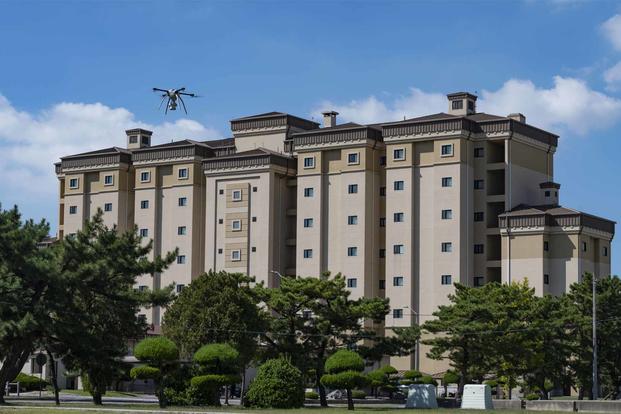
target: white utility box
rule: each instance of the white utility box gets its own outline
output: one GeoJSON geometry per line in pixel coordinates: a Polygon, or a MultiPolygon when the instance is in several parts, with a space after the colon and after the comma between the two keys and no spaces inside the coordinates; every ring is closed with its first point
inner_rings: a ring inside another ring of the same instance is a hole
{"type": "Polygon", "coordinates": [[[491,393],[491,389],[489,385],[471,384],[464,385],[461,407],[463,409],[493,409],[493,405],[491,393]]]}

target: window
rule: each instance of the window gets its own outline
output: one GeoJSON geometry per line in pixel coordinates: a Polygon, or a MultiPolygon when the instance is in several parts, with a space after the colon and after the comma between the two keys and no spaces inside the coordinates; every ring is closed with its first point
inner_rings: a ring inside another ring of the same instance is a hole
{"type": "Polygon", "coordinates": [[[379,192],[381,197],[384,197],[386,194],[386,188],[387,187],[383,186],[379,188],[379,192]]]}
{"type": "Polygon", "coordinates": [[[404,190],[404,181],[394,181],[394,190],[396,191],[400,191],[404,190]]]}
{"type": "Polygon", "coordinates": [[[231,253],[231,261],[241,261],[241,250],[232,250],[231,253]]]}
{"type": "Polygon", "coordinates": [[[186,256],[184,255],[180,255],[178,256],[177,257],[177,264],[185,264],[186,262],[186,256]]]}
{"type": "Polygon", "coordinates": [[[305,218],[303,222],[305,228],[309,228],[313,227],[313,218],[305,218]]]}
{"type": "Polygon", "coordinates": [[[219,194],[222,195],[224,194],[224,190],[223,189],[219,189],[219,194]]]}
{"type": "Polygon", "coordinates": [[[393,158],[396,162],[397,161],[405,160],[405,149],[403,148],[398,148],[393,150],[393,158]]]}
{"type": "Polygon", "coordinates": [[[583,241],[582,244],[582,251],[585,252],[587,251],[587,243],[583,241]]]}
{"type": "Polygon", "coordinates": [[[467,101],[468,110],[474,112],[475,108],[474,102],[470,100],[467,101]]]}
{"type": "Polygon", "coordinates": [[[251,222],[256,222],[257,221],[257,217],[255,216],[253,216],[251,220],[253,221],[251,222]]]}
{"type": "Polygon", "coordinates": [[[241,231],[241,225],[242,227],[241,220],[237,219],[238,220],[232,220],[231,225],[231,230],[234,231],[241,231]]]}
{"type": "Polygon", "coordinates": [[[136,135],[131,135],[129,138],[129,142],[132,144],[136,144],[138,141],[138,136],[136,135]]]}
{"type": "Polygon", "coordinates": [[[545,251],[549,251],[549,243],[548,241],[544,241],[543,244],[543,250],[545,251]]]}
{"type": "Polygon", "coordinates": [[[221,218],[218,219],[218,224],[223,224],[223,219],[221,218]]]}
{"type": "Polygon", "coordinates": [[[450,209],[446,209],[441,211],[441,217],[443,220],[447,220],[452,219],[452,210],[450,209]]]}
{"type": "Polygon", "coordinates": [[[474,247],[474,254],[483,254],[484,252],[484,244],[475,244],[474,247]]]}
{"type": "Polygon", "coordinates": [[[380,156],[379,161],[379,165],[381,166],[385,166],[386,164],[386,156],[380,156]]]}
{"type": "Polygon", "coordinates": [[[455,110],[463,109],[463,100],[456,100],[452,101],[452,109],[455,110]]]}
{"type": "Polygon", "coordinates": [[[303,252],[303,257],[306,258],[312,258],[313,256],[313,250],[311,249],[305,249],[303,252]]]}
{"type": "Polygon", "coordinates": [[[179,235],[185,235],[187,234],[187,230],[186,226],[178,226],[177,233],[179,235]]]}
{"type": "Polygon", "coordinates": [[[223,249],[221,248],[218,249],[218,254],[222,254],[223,253],[223,249]]]}
{"type": "Polygon", "coordinates": [[[315,166],[315,157],[304,157],[303,162],[303,167],[307,169],[314,168],[315,166]]]}
{"type": "Polygon", "coordinates": [[[401,309],[393,309],[393,318],[395,319],[399,319],[403,318],[403,310],[401,309]]]}
{"type": "Polygon", "coordinates": [[[484,180],[480,179],[476,179],[478,180],[474,180],[474,189],[479,190],[484,189],[484,180]]]}
{"type": "Polygon", "coordinates": [[[189,175],[189,169],[187,168],[180,168],[178,171],[178,178],[184,180],[184,179],[188,179],[189,175]]]}
{"type": "Polygon", "coordinates": [[[403,222],[404,220],[404,213],[402,212],[396,212],[398,213],[394,213],[393,218],[395,223],[396,222],[403,222]]]}
{"type": "Polygon", "coordinates": [[[77,178],[71,178],[69,181],[69,188],[72,189],[77,189],[79,186],[79,179],[77,178]]]}
{"type": "Polygon", "coordinates": [[[105,186],[109,186],[113,185],[113,175],[105,175],[104,178],[104,184],[105,186]]]}
{"type": "Polygon", "coordinates": [[[240,189],[238,190],[233,190],[232,193],[232,201],[241,201],[242,199],[242,190],[240,189]]]}
{"type": "Polygon", "coordinates": [[[385,258],[386,252],[386,250],[384,249],[379,249],[379,258],[385,258]]]}
{"type": "Polygon", "coordinates": [[[385,227],[386,223],[386,219],[385,217],[381,217],[379,220],[379,226],[381,227],[385,227]]]}
{"type": "Polygon", "coordinates": [[[311,187],[309,188],[304,188],[304,197],[313,197],[314,193],[314,189],[311,187]]]}
{"type": "Polygon", "coordinates": [[[140,173],[140,181],[144,183],[144,182],[148,182],[150,181],[150,177],[151,175],[149,171],[144,171],[140,173]]]}
{"type": "Polygon", "coordinates": [[[142,292],[143,292],[147,290],[147,286],[145,285],[140,285],[138,288],[139,291],[142,292]]]}
{"type": "Polygon", "coordinates": [[[357,256],[357,247],[348,247],[347,252],[347,256],[354,257],[352,256],[357,256]]]}
{"type": "Polygon", "coordinates": [[[545,197],[550,197],[550,193],[551,194],[549,190],[546,190],[545,193],[545,197]]]}
{"type": "Polygon", "coordinates": [[[379,288],[380,290],[384,290],[385,288],[385,280],[379,280],[379,288]]]}
{"type": "Polygon", "coordinates": [[[445,144],[441,146],[441,156],[445,157],[452,156],[453,154],[453,144],[445,144]]]}
{"type": "Polygon", "coordinates": [[[478,147],[474,149],[474,157],[477,158],[483,158],[484,156],[484,148],[482,147],[478,147]]]}
{"type": "Polygon", "coordinates": [[[356,288],[357,286],[357,279],[355,278],[348,278],[347,281],[347,287],[350,288],[356,288]]]}
{"type": "Polygon", "coordinates": [[[441,251],[444,252],[452,252],[452,243],[450,242],[443,242],[441,245],[441,251]]]}
{"type": "Polygon", "coordinates": [[[111,212],[112,210],[112,203],[105,203],[104,206],[104,211],[107,212],[111,212]]]}
{"type": "Polygon", "coordinates": [[[140,204],[140,208],[143,209],[148,209],[149,207],[149,201],[147,200],[141,200],[140,204]]]}
{"type": "Polygon", "coordinates": [[[358,185],[356,184],[352,184],[348,185],[348,192],[349,194],[353,194],[358,193],[358,185]]]}
{"type": "Polygon", "coordinates": [[[444,177],[441,179],[441,183],[442,187],[452,187],[452,177],[444,177]]]}
{"type": "Polygon", "coordinates": [[[253,246],[251,249],[252,252],[256,252],[256,247],[253,246]]]}
{"type": "Polygon", "coordinates": [[[444,285],[451,285],[452,283],[452,275],[441,275],[441,284],[444,285]]]}
{"type": "Polygon", "coordinates": [[[396,254],[404,254],[404,245],[398,244],[397,245],[393,245],[393,253],[396,254]]]}
{"type": "Polygon", "coordinates": [[[399,287],[404,285],[404,278],[401,276],[397,276],[393,277],[393,286],[395,286],[399,287]]]}
{"type": "Polygon", "coordinates": [[[257,192],[258,191],[258,187],[252,187],[252,190],[253,192],[257,192]]]}
{"type": "Polygon", "coordinates": [[[480,222],[484,221],[484,212],[475,212],[474,215],[474,221],[476,222],[480,222]]]}
{"type": "Polygon", "coordinates": [[[77,206],[70,206],[69,209],[69,214],[76,214],[77,212],[77,206]]]}
{"type": "Polygon", "coordinates": [[[349,153],[347,156],[348,161],[348,165],[354,165],[359,164],[359,153],[349,153]]]}
{"type": "Polygon", "coordinates": [[[180,197],[178,200],[178,206],[187,206],[187,198],[185,197],[180,197]]]}
{"type": "Polygon", "coordinates": [[[603,256],[606,257],[608,256],[608,248],[609,247],[605,246],[603,248],[603,256]]]}
{"type": "Polygon", "coordinates": [[[544,274],[543,277],[543,282],[545,285],[549,285],[549,274],[544,274]]]}
{"type": "Polygon", "coordinates": [[[177,293],[181,293],[182,291],[185,287],[185,285],[183,284],[177,284],[176,287],[176,291],[177,293]]]}
{"type": "Polygon", "coordinates": [[[348,221],[347,219],[348,225],[357,225],[358,223],[358,216],[356,215],[352,215],[348,216],[348,221]]]}
{"type": "Polygon", "coordinates": [[[302,313],[302,317],[305,319],[311,319],[312,315],[312,311],[308,310],[304,310],[302,313]]]}
{"type": "Polygon", "coordinates": [[[476,276],[475,278],[474,276],[474,285],[475,287],[479,287],[484,285],[484,277],[480,276],[476,276]]]}

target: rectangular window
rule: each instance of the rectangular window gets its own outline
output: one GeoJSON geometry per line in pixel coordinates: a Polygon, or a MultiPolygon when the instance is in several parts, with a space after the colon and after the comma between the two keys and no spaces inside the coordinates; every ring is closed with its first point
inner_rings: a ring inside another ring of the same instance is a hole
{"type": "Polygon", "coordinates": [[[484,189],[484,180],[480,179],[476,179],[478,180],[474,180],[474,189],[476,190],[480,190],[484,189]]]}
{"type": "Polygon", "coordinates": [[[305,228],[309,228],[313,227],[313,218],[305,218],[303,222],[303,224],[305,228]]]}
{"type": "Polygon", "coordinates": [[[178,256],[177,257],[177,264],[185,264],[186,262],[186,256],[184,255],[180,255],[178,256]]]}
{"type": "Polygon", "coordinates": [[[474,254],[483,254],[484,252],[484,244],[475,244],[474,247],[474,254]]]}
{"type": "Polygon", "coordinates": [[[304,197],[313,197],[314,193],[314,189],[311,187],[309,188],[304,188],[304,197]]]}
{"type": "Polygon", "coordinates": [[[452,156],[453,154],[453,144],[445,144],[441,146],[441,156],[445,157],[452,156]]]}
{"type": "Polygon", "coordinates": [[[231,261],[241,261],[241,250],[232,250],[231,253],[231,261]]]}
{"type": "Polygon", "coordinates": [[[544,274],[543,277],[543,281],[545,285],[549,285],[549,274],[544,274]]]}
{"type": "Polygon", "coordinates": [[[544,241],[543,244],[543,250],[545,251],[549,251],[549,243],[548,241],[544,241]]]}
{"type": "Polygon", "coordinates": [[[450,209],[446,209],[441,211],[441,218],[444,220],[448,220],[452,219],[452,210],[450,209]]]}
{"type": "Polygon", "coordinates": [[[149,207],[149,201],[147,200],[141,200],[140,204],[140,208],[143,209],[148,209],[149,207]]]}
{"type": "Polygon", "coordinates": [[[587,244],[586,242],[582,242],[582,251],[585,252],[587,251],[587,244]]]}
{"type": "Polygon", "coordinates": [[[139,233],[141,237],[148,237],[148,229],[144,228],[143,228],[141,229],[140,229],[139,233]]]}
{"type": "Polygon", "coordinates": [[[256,247],[253,246],[251,249],[252,252],[256,252],[256,247]]]}
{"type": "Polygon", "coordinates": [[[385,227],[386,223],[386,219],[385,217],[381,217],[379,220],[379,226],[381,227],[385,227]]]}
{"type": "Polygon", "coordinates": [[[358,216],[354,215],[350,215],[352,216],[348,216],[348,221],[347,219],[348,225],[357,225],[358,223],[358,216]]]}
{"type": "Polygon", "coordinates": [[[441,245],[441,251],[444,252],[452,252],[452,243],[450,242],[443,242],[441,245]]]}
{"type": "Polygon", "coordinates": [[[404,278],[401,276],[397,276],[393,277],[393,286],[395,286],[399,287],[404,285],[404,278]]]}
{"type": "Polygon", "coordinates": [[[393,150],[393,160],[398,161],[405,160],[405,149],[403,148],[398,148],[393,150]]]}
{"type": "Polygon", "coordinates": [[[107,212],[111,212],[112,210],[112,203],[105,203],[104,206],[104,211],[107,212]]]}
{"type": "Polygon", "coordinates": [[[404,181],[394,181],[394,190],[396,191],[400,191],[404,190],[404,181]]]}
{"type": "Polygon", "coordinates": [[[385,258],[386,252],[386,250],[384,249],[379,249],[379,258],[385,258]]]}
{"type": "Polygon", "coordinates": [[[354,257],[352,256],[357,256],[357,247],[348,247],[347,252],[347,256],[354,257]]]}
{"type": "Polygon", "coordinates": [[[189,169],[187,168],[180,168],[178,171],[178,178],[183,180],[188,179],[189,175],[189,169]]]}
{"type": "Polygon", "coordinates": [[[398,213],[394,213],[393,218],[395,223],[396,222],[403,222],[404,220],[404,213],[402,212],[396,212],[398,213]]]}
{"type": "Polygon", "coordinates": [[[242,227],[241,220],[237,219],[238,220],[232,220],[231,225],[231,230],[234,231],[241,231],[242,227]]]}
{"type": "Polygon", "coordinates": [[[441,284],[444,285],[451,285],[452,283],[452,275],[441,275],[441,284]]]}
{"type": "Polygon", "coordinates": [[[219,189],[219,195],[223,195],[224,193],[224,189],[219,189]]]}
{"type": "Polygon", "coordinates": [[[545,193],[545,197],[550,197],[550,193],[551,194],[549,190],[546,190],[545,193]]]}
{"type": "Polygon", "coordinates": [[[140,173],[140,181],[144,183],[150,181],[150,177],[151,175],[149,171],[144,171],[140,173]]]}
{"type": "Polygon", "coordinates": [[[452,177],[442,177],[441,182],[442,187],[452,187],[452,177]]]}
{"type": "Polygon", "coordinates": [[[258,192],[258,187],[252,187],[252,191],[254,192],[258,192]]]}
{"type": "Polygon", "coordinates": [[[348,161],[348,165],[355,165],[359,164],[359,153],[349,153],[347,156],[348,161]]]}
{"type": "Polygon", "coordinates": [[[393,318],[395,319],[399,319],[403,318],[403,310],[401,309],[393,309],[393,318]]]}
{"type": "Polygon", "coordinates": [[[104,185],[107,186],[112,186],[113,184],[113,175],[105,175],[104,178],[104,185]]]}
{"type": "Polygon", "coordinates": [[[480,287],[484,285],[484,277],[480,276],[476,276],[475,278],[474,276],[474,286],[476,287],[480,287]]]}
{"type": "Polygon", "coordinates": [[[180,235],[185,235],[187,234],[187,230],[186,226],[178,226],[178,230],[177,234],[180,235]]]}
{"type": "Polygon", "coordinates": [[[303,167],[307,169],[310,169],[315,167],[315,157],[304,157],[303,162],[303,167]]]}
{"type": "Polygon", "coordinates": [[[138,288],[139,291],[142,292],[143,292],[147,290],[147,286],[145,285],[140,285],[138,288]]]}
{"type": "Polygon", "coordinates": [[[380,156],[379,161],[379,165],[381,166],[385,166],[386,164],[386,156],[380,156]]]}
{"type": "Polygon", "coordinates": [[[606,257],[608,256],[608,248],[609,247],[605,246],[603,248],[603,256],[606,257]]]}
{"type": "Polygon", "coordinates": [[[398,245],[393,245],[393,253],[396,254],[404,254],[404,245],[400,244],[396,244],[398,245]]]}
{"type": "Polygon", "coordinates": [[[482,147],[478,147],[474,149],[474,157],[477,158],[483,158],[484,156],[484,148],[482,147]]]}
{"type": "Polygon", "coordinates": [[[69,188],[72,189],[77,189],[79,186],[79,179],[77,178],[71,178],[69,181],[69,188]]]}
{"type": "Polygon", "coordinates": [[[232,201],[236,201],[235,202],[243,200],[242,199],[242,190],[233,190],[232,193],[232,201]]]}
{"type": "Polygon", "coordinates": [[[222,248],[218,248],[218,254],[222,254],[223,253],[223,249],[222,248]]]}
{"type": "Polygon", "coordinates": [[[456,100],[452,101],[452,109],[455,110],[463,109],[463,100],[456,100]]]}
{"type": "Polygon", "coordinates": [[[356,184],[352,184],[348,185],[348,192],[349,194],[353,194],[358,193],[358,185],[356,184]]]}
{"type": "Polygon", "coordinates": [[[383,280],[379,280],[379,289],[381,290],[385,290],[385,280],[381,279],[383,280]]]}
{"type": "Polygon", "coordinates": [[[312,258],[313,256],[313,250],[311,249],[305,249],[303,252],[303,257],[306,258],[312,258]]]}
{"type": "Polygon", "coordinates": [[[475,212],[474,215],[474,221],[476,222],[480,222],[484,221],[484,212],[475,212]]]}
{"type": "Polygon", "coordinates": [[[177,293],[181,293],[185,287],[185,285],[183,284],[177,284],[176,287],[176,291],[177,293]]]}
{"type": "Polygon", "coordinates": [[[347,281],[347,287],[350,288],[356,288],[357,286],[357,279],[355,278],[348,278],[347,281]]]}
{"type": "Polygon", "coordinates": [[[70,206],[69,209],[69,214],[76,214],[77,212],[77,206],[70,206]]]}
{"type": "Polygon", "coordinates": [[[178,200],[178,206],[187,206],[187,198],[185,197],[180,197],[178,200]]]}
{"type": "Polygon", "coordinates": [[[386,194],[386,188],[387,187],[383,186],[379,188],[380,197],[384,197],[386,194]]]}

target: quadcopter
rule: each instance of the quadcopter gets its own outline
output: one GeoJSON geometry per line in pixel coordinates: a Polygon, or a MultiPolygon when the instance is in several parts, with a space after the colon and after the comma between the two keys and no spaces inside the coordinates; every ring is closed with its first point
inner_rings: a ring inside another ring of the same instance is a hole
{"type": "Polygon", "coordinates": [[[187,88],[183,87],[178,89],[167,89],[153,88],[153,92],[164,92],[161,96],[162,98],[159,108],[161,109],[161,107],[165,100],[167,100],[166,104],[165,115],[169,110],[173,111],[176,110],[178,105],[177,101],[180,101],[183,107],[185,113],[187,114],[187,110],[184,102],[182,96],[198,97],[199,96],[193,93],[187,93],[183,91],[187,88]]]}

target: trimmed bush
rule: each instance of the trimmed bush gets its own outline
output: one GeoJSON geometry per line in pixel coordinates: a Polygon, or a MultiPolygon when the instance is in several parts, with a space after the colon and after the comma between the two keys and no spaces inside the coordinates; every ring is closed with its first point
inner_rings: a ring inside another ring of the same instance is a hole
{"type": "Polygon", "coordinates": [[[365,399],[367,395],[367,393],[363,390],[354,389],[353,391],[352,389],[352,398],[357,399],[365,399]]]}
{"type": "Polygon", "coordinates": [[[368,379],[362,373],[365,367],[364,360],[357,353],[347,350],[339,350],[326,360],[325,367],[326,375],[322,376],[321,383],[328,388],[339,389],[347,389],[348,410],[354,410],[352,394],[351,390],[355,388],[359,388],[367,385],[368,379]]]}
{"type": "Polygon", "coordinates": [[[203,367],[209,370],[219,367],[225,367],[236,366],[239,358],[239,352],[229,344],[221,343],[216,343],[202,346],[194,355],[194,361],[203,367]]]}
{"type": "Polygon", "coordinates": [[[40,389],[45,389],[49,384],[47,381],[43,380],[36,376],[30,375],[25,374],[20,372],[12,382],[20,382],[20,389],[23,391],[35,391],[40,389]]]}
{"type": "Polygon", "coordinates": [[[160,378],[160,369],[154,367],[148,366],[139,366],[131,369],[130,373],[130,377],[135,380],[135,379],[150,380],[156,380],[160,378]]]}
{"type": "Polygon", "coordinates": [[[419,371],[415,370],[409,370],[404,373],[403,378],[400,383],[406,385],[420,383],[422,375],[419,371]]]}
{"type": "Polygon", "coordinates": [[[364,360],[355,352],[343,349],[338,351],[328,358],[325,364],[325,370],[328,374],[332,374],[345,371],[363,371],[365,367],[364,360]]]}
{"type": "Polygon", "coordinates": [[[319,395],[317,392],[313,391],[309,391],[305,393],[305,398],[311,400],[315,400],[319,399],[319,395]]]}
{"type": "Polygon", "coordinates": [[[530,401],[534,400],[538,400],[540,399],[540,395],[537,393],[530,393],[525,396],[525,399],[530,401]]]}
{"type": "Polygon", "coordinates": [[[439,385],[438,384],[436,380],[430,376],[429,375],[425,375],[420,378],[420,383],[425,384],[431,384],[435,386],[439,385]]]}
{"type": "Polygon", "coordinates": [[[147,338],[139,342],[134,349],[134,355],[138,360],[146,362],[152,365],[160,365],[172,361],[177,360],[179,356],[178,349],[174,342],[164,337],[153,337],[151,338],[147,338]]]}
{"type": "Polygon", "coordinates": [[[303,377],[300,371],[287,360],[283,358],[269,360],[259,367],[258,373],[256,377],[249,387],[246,397],[246,405],[251,407],[266,408],[276,408],[289,409],[302,407],[304,400],[304,388],[303,377]]]}

